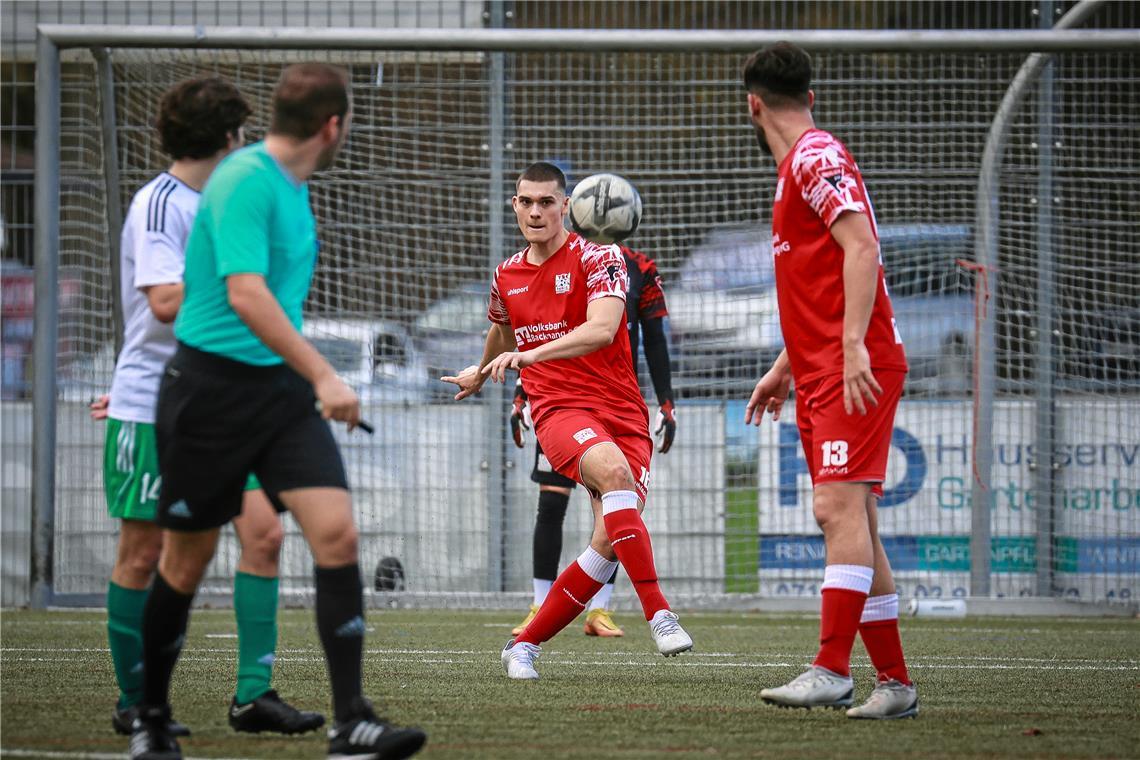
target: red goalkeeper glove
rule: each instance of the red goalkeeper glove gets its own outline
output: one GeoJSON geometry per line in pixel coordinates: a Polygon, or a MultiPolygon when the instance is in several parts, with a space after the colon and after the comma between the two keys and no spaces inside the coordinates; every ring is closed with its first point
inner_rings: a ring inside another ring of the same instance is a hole
{"type": "Polygon", "coordinates": [[[676,431],[676,423],[675,408],[672,400],[667,400],[660,407],[657,414],[653,434],[660,437],[657,449],[658,452],[663,454],[668,452],[673,444],[676,431]]]}
{"type": "Polygon", "coordinates": [[[528,398],[520,379],[516,384],[512,407],[509,419],[512,436],[515,444],[519,448],[523,448],[525,444],[525,431],[531,428],[531,422],[528,405],[528,398]]]}

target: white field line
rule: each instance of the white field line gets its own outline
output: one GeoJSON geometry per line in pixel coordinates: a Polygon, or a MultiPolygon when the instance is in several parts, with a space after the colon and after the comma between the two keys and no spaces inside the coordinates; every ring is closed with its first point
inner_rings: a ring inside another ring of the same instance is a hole
{"type": "MultiPolygon", "coordinates": [[[[907,666],[922,669],[972,670],[1119,671],[1140,671],[1140,661],[1132,659],[1043,658],[981,656],[940,656],[934,655],[911,660],[907,666]]],[[[675,664],[684,667],[722,668],[773,668],[806,666],[803,653],[767,653],[757,656],[718,652],[704,653],[692,652],[675,664]],[[709,662],[713,658],[741,658],[741,662],[709,662]]],[[[413,657],[421,664],[467,665],[494,662],[496,652],[483,650],[415,649],[371,649],[365,652],[366,656],[387,663],[402,663],[413,657]]],[[[589,654],[586,659],[554,652],[548,654],[547,661],[561,665],[590,667],[641,666],[660,661],[650,653],[619,651],[589,654]]],[[[107,649],[2,648],[0,652],[19,652],[28,654],[4,655],[5,662],[48,663],[86,662],[89,658],[80,655],[105,654],[107,649]]],[[[319,650],[311,649],[282,650],[276,661],[318,663],[325,661],[319,650]]],[[[192,649],[180,659],[187,661],[203,662],[216,661],[216,653],[235,654],[233,649],[192,649]]]]}
{"type": "MultiPolygon", "coordinates": [[[[3,747],[0,751],[0,756],[39,758],[49,758],[63,760],[124,760],[126,753],[49,751],[37,749],[27,749],[3,747]]],[[[200,758],[188,756],[184,760],[256,760],[251,758],[200,758]]]]}
{"type": "MultiPolygon", "coordinates": [[[[1140,660],[1128,658],[1111,659],[1068,657],[1019,657],[976,655],[925,655],[917,661],[990,662],[1021,664],[1097,664],[1140,665],[1140,660]]],[[[482,656],[497,654],[497,650],[479,649],[378,648],[363,650],[366,656],[389,655],[408,656],[441,655],[451,656],[464,655],[482,656]]],[[[685,653],[685,658],[741,658],[756,657],[797,659],[805,656],[805,652],[762,652],[751,655],[733,652],[714,652],[692,651],[685,653]]],[[[107,647],[75,648],[47,647],[1,647],[0,653],[16,652],[48,654],[61,653],[80,653],[87,654],[110,653],[107,647]]],[[[637,651],[616,650],[589,653],[591,657],[657,658],[651,651],[637,651]]],[[[191,647],[186,648],[187,656],[203,653],[212,654],[237,654],[237,648],[191,647]]],[[[302,648],[281,648],[276,651],[284,656],[297,655],[323,656],[320,648],[306,647],[302,648]]],[[[548,650],[544,656],[546,660],[558,659],[566,654],[548,650]]],[[[866,660],[857,656],[854,661],[866,660]]]]}

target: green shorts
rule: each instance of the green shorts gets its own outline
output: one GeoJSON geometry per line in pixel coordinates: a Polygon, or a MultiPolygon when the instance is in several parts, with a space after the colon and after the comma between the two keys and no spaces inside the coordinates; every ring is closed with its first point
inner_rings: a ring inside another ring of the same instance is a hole
{"type": "MultiPolygon", "coordinates": [[[[154,521],[162,482],[158,464],[154,424],[124,421],[108,418],[104,450],[104,484],[109,514],[112,518],[148,521],[154,521]]],[[[261,488],[257,478],[250,472],[244,490],[256,490],[261,488]]]]}

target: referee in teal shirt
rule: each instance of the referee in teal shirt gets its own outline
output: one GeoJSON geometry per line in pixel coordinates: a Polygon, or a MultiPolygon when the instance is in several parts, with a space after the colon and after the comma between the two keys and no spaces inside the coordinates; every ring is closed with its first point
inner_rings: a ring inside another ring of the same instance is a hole
{"type": "Polygon", "coordinates": [[[350,429],[361,422],[358,398],[300,332],[302,307],[309,289],[319,247],[306,181],[315,172],[331,166],[348,133],[351,116],[346,72],[325,64],[307,63],[286,67],[274,93],[272,123],[266,140],[234,152],[219,165],[204,190],[186,251],[185,298],[174,327],[179,347],[165,371],[159,392],[155,429],[162,483],[157,521],[164,529],[164,545],[155,582],[144,612],[144,694],[130,747],[130,757],[139,760],[175,760],[183,756],[170,731],[169,681],[185,635],[193,595],[215,550],[220,528],[239,514],[247,474],[253,472],[274,504],[293,513],[311,548],[315,563],[316,618],[332,684],[335,724],[329,733],[329,756],[401,758],[415,754],[427,738],[421,730],[396,727],[378,718],[362,694],[363,608],[355,529],[343,461],[326,419],[345,422],[350,429]]]}

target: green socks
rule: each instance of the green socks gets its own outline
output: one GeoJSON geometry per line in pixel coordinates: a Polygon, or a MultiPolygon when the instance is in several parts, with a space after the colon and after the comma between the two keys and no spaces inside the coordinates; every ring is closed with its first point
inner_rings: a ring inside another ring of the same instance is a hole
{"type": "MultiPolygon", "coordinates": [[[[237,701],[243,705],[269,691],[277,639],[277,620],[278,578],[266,578],[237,572],[234,585],[234,610],[237,623],[239,647],[237,701]]],[[[142,699],[142,617],[149,591],[128,589],[110,582],[107,589],[108,640],[116,676],[120,691],[119,703],[121,707],[137,704],[142,699]]]]}
{"type": "Polygon", "coordinates": [[[278,577],[267,578],[239,572],[235,575],[233,604],[237,625],[239,650],[236,701],[241,704],[249,703],[269,690],[277,640],[277,621],[278,577]]]}
{"type": "Polygon", "coordinates": [[[119,706],[124,707],[136,704],[142,699],[142,624],[143,612],[149,591],[129,589],[109,581],[107,593],[108,639],[113,664],[120,691],[119,706]]]}

